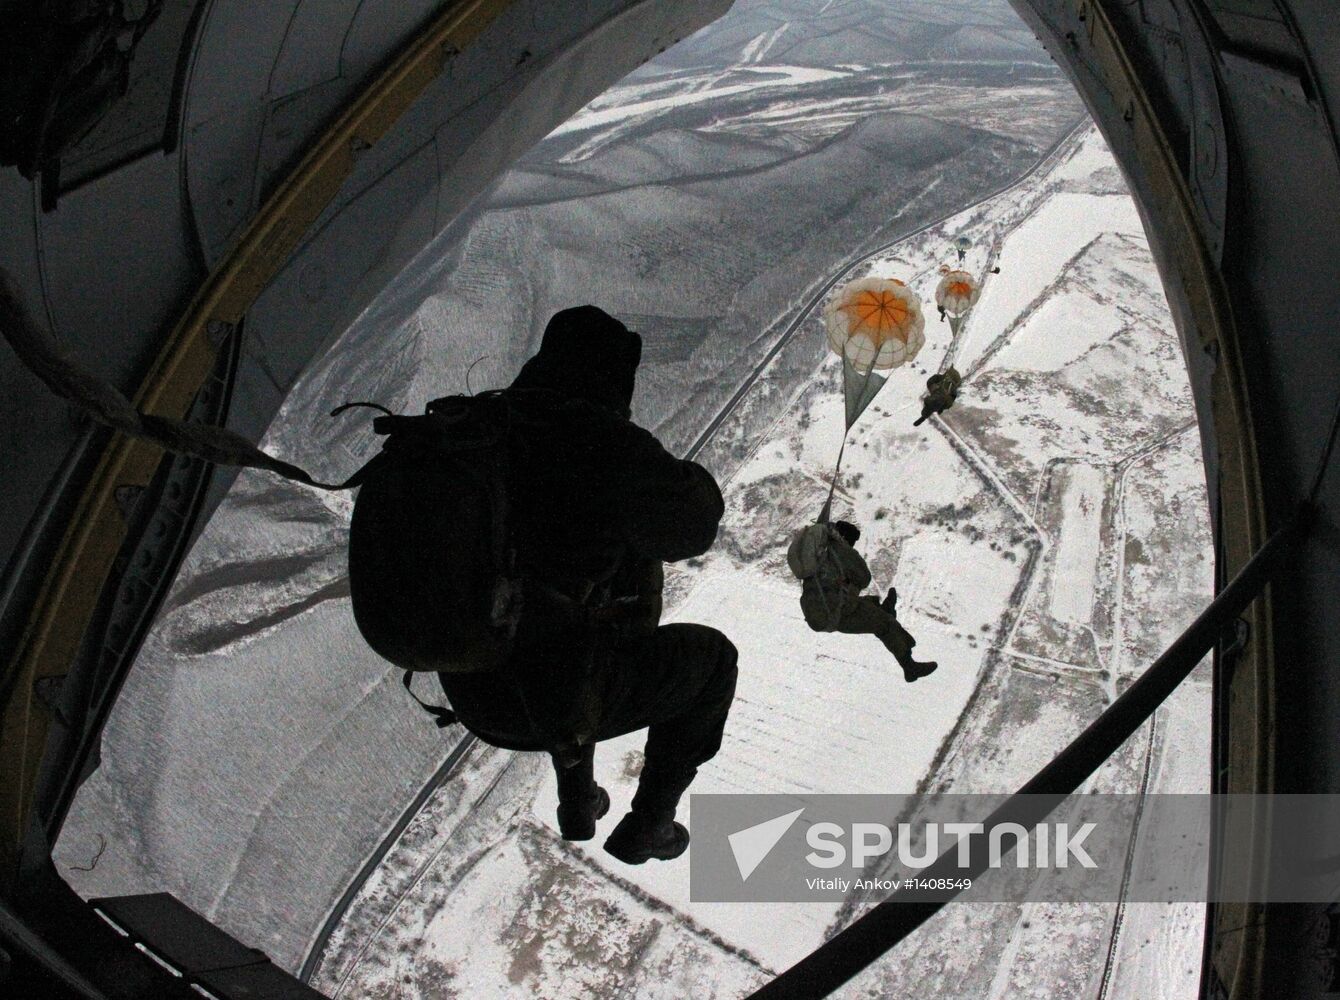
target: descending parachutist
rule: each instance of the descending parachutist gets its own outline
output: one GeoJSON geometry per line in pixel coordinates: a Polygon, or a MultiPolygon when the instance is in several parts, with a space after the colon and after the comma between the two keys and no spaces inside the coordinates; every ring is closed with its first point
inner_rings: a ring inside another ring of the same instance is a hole
{"type": "MultiPolygon", "coordinates": [[[[852,546],[859,537],[859,529],[847,522],[827,523],[846,442],[845,432],[827,499],[816,523],[798,531],[788,551],[788,564],[803,584],[801,604],[807,623],[813,630],[876,635],[897,658],[909,683],[937,669],[935,663],[919,663],[911,657],[915,641],[897,621],[894,609],[896,594],[892,589],[883,601],[859,592],[872,581],[868,566],[852,546]]],[[[890,370],[911,362],[925,343],[924,322],[919,297],[903,282],[896,279],[865,278],[843,286],[824,310],[830,347],[843,358],[843,383],[846,414],[845,429],[848,433],[882,386],[890,370]]]]}
{"type": "Polygon", "coordinates": [[[787,553],[788,565],[795,576],[802,581],[801,608],[808,626],[815,631],[874,635],[885,645],[903,669],[905,680],[910,683],[935,671],[938,663],[916,661],[911,654],[916,641],[896,618],[897,592],[892,586],[883,600],[859,593],[873,581],[868,565],[853,546],[860,537],[860,529],[845,520],[826,524],[822,521],[799,530],[793,538],[787,553]]]}
{"type": "Polygon", "coordinates": [[[981,292],[980,283],[969,273],[962,270],[948,270],[943,273],[935,293],[935,301],[942,318],[948,314],[952,333],[957,334],[963,318],[969,312],[979,299],[981,292]]]}
{"type": "Polygon", "coordinates": [[[917,427],[933,414],[939,414],[950,408],[957,398],[962,379],[961,374],[951,365],[942,373],[932,375],[927,381],[927,392],[923,397],[922,415],[913,423],[917,427]]]}

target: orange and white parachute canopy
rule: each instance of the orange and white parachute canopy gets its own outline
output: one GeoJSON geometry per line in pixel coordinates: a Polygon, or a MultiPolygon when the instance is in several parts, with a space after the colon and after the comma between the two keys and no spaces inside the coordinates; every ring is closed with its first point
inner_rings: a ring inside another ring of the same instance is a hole
{"type": "Polygon", "coordinates": [[[944,274],[936,289],[935,296],[937,307],[952,316],[961,316],[970,310],[976,303],[980,295],[980,287],[976,279],[966,271],[958,270],[951,270],[944,274]]]}
{"type": "Polygon", "coordinates": [[[895,279],[865,278],[851,282],[840,288],[826,306],[824,315],[830,347],[861,373],[896,368],[912,360],[924,344],[924,319],[919,298],[902,282],[895,279]]]}

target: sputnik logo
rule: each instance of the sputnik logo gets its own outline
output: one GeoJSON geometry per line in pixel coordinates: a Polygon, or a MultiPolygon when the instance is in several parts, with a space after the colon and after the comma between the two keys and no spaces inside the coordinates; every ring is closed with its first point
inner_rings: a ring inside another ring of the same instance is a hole
{"type": "Polygon", "coordinates": [[[774,848],[804,810],[804,807],[729,835],[728,839],[742,880],[746,881],[774,848]]]}

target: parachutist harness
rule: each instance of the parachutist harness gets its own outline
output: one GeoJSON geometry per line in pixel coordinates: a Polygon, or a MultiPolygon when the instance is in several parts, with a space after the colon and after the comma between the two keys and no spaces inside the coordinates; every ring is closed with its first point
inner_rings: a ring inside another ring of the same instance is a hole
{"type": "MultiPolygon", "coordinates": [[[[842,572],[842,567],[836,555],[832,550],[832,533],[834,529],[824,521],[826,529],[820,552],[820,559],[828,561],[837,572],[839,589],[846,582],[842,572]]],[[[820,598],[831,625],[835,627],[840,623],[841,615],[841,601],[836,614],[829,604],[827,589],[816,575],[816,583],[820,598]]]]}

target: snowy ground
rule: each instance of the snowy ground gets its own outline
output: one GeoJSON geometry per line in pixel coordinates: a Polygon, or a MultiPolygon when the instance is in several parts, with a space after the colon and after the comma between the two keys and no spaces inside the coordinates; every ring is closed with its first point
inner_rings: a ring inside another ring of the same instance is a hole
{"type": "MultiPolygon", "coordinates": [[[[727,631],[741,649],[741,681],[723,752],[701,772],[694,791],[1007,791],[1020,784],[1109,702],[1119,682],[1183,625],[1210,590],[1204,496],[1184,370],[1135,214],[1097,134],[1089,129],[1044,173],[871,265],[873,270],[908,277],[927,298],[949,236],[962,227],[993,235],[968,263],[984,271],[994,241],[1001,267],[956,345],[937,323],[916,369],[897,372],[852,435],[837,510],[862,524],[876,582],[897,581],[901,615],[941,672],[906,687],[882,647],[869,637],[817,636],[804,627],[784,560],[787,531],[817,511],[841,433],[841,402],[832,360],[823,360],[728,482],[728,512],[719,544],[706,559],[672,573],[673,619],[706,622],[727,631]],[[970,373],[959,409],[919,430],[911,427],[923,372],[951,352],[970,373]],[[1019,445],[1020,428],[1043,415],[1053,426],[1080,429],[1019,445]],[[1139,331],[1142,358],[1122,339],[1139,331]],[[1094,370],[1123,375],[1097,381],[1094,370]]],[[[341,996],[363,995],[397,982],[413,996],[429,996],[407,956],[436,953],[469,936],[500,942],[459,968],[452,990],[493,982],[492,995],[603,996],[611,987],[654,996],[645,966],[628,960],[629,938],[650,905],[667,908],[654,955],[664,955],[664,934],[715,970],[705,996],[731,996],[804,955],[863,904],[692,904],[684,865],[621,866],[592,845],[563,845],[553,833],[554,794],[543,764],[530,763],[528,794],[487,849],[471,856],[467,896],[393,893],[381,875],[341,928],[317,983],[341,996]],[[533,907],[536,878],[582,884],[581,908],[533,907]],[[591,964],[563,945],[601,907],[612,931],[596,935],[591,964]]],[[[1201,908],[1034,903],[953,906],[852,987],[849,994],[955,997],[1189,995],[1198,974],[1201,908]]],[[[1206,787],[1208,689],[1199,675],[1092,782],[1104,791],[1191,791],[1206,787]]],[[[632,736],[601,746],[597,773],[620,811],[633,792],[641,742],[632,736]]],[[[411,867],[434,885],[450,879],[412,850],[388,857],[386,872],[411,867]]],[[[457,851],[446,851],[437,865],[459,866],[457,851]]]]}

